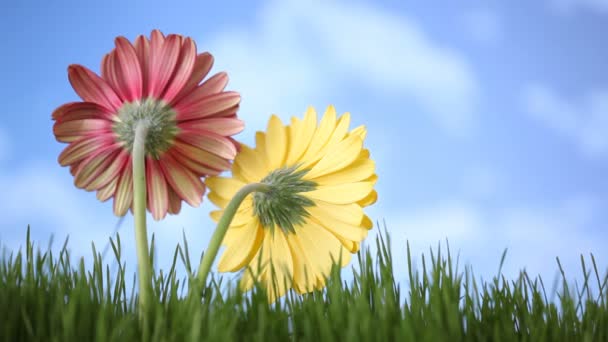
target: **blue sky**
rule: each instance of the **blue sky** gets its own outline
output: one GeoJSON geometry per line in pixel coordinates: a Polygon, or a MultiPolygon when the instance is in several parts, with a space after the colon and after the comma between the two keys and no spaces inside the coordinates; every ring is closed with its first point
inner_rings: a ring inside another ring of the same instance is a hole
{"type": "MultiPolygon", "coordinates": [[[[54,140],[50,115],[58,105],[78,99],[67,79],[67,65],[78,62],[98,72],[101,59],[113,46],[116,35],[132,39],[155,28],[195,38],[199,51],[210,51],[215,57],[214,71],[227,71],[231,80],[228,87],[243,94],[240,115],[248,126],[237,138],[250,144],[255,131],[264,129],[270,114],[277,113],[285,122],[291,115],[301,115],[309,104],[322,111],[329,103],[352,114],[353,127],[363,123],[370,129],[366,143],[377,163],[379,201],[367,211],[374,220],[385,220],[392,237],[399,277],[405,280],[404,247],[408,239],[416,256],[447,238],[453,251],[460,251],[461,262],[470,263],[477,274],[486,278],[496,273],[502,250],[510,248],[504,271],[511,276],[521,268],[552,279],[556,272],[555,256],[559,256],[569,274],[579,274],[579,255],[593,252],[602,268],[608,267],[607,193],[608,189],[608,48],[601,32],[608,32],[608,0],[477,1],[447,2],[358,1],[340,2],[307,1],[225,2],[221,5],[200,2],[116,1],[93,2],[71,1],[38,2],[30,1],[1,3],[0,31],[5,32],[0,59],[2,114],[0,118],[0,188],[3,192],[0,214],[0,240],[10,250],[19,249],[29,223],[35,240],[45,245],[52,234],[59,241],[69,235],[73,255],[90,255],[90,241],[103,248],[117,221],[109,203],[99,203],[93,194],[75,188],[67,168],[60,167],[55,159],[65,146],[54,140]]],[[[192,252],[200,255],[214,228],[208,214],[212,206],[205,202],[199,209],[185,206],[181,214],[148,225],[159,241],[158,267],[166,267],[184,230],[192,252]]],[[[132,222],[128,217],[120,230],[128,263],[135,271],[132,222]]]]}

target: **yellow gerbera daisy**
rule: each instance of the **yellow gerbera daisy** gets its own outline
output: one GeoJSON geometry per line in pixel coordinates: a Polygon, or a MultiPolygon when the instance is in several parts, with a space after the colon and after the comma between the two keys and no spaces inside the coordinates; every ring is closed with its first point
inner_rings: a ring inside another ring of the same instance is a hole
{"type": "Polygon", "coordinates": [[[375,202],[378,196],[373,187],[376,182],[375,167],[368,150],[362,147],[366,132],[364,125],[349,131],[350,113],[345,113],[339,119],[333,106],[329,106],[319,124],[314,108],[309,107],[302,121],[294,117],[286,127],[276,115],[270,118],[266,133],[256,132],[256,147],[252,149],[244,144],[234,160],[231,177],[210,177],[205,181],[209,189],[209,200],[222,209],[211,212],[212,219],[218,221],[231,198],[245,185],[258,182],[269,184],[272,190],[248,195],[239,208],[231,223],[222,243],[226,248],[218,264],[219,272],[234,272],[247,267],[248,271],[243,274],[240,284],[245,291],[252,287],[256,278],[266,287],[271,302],[284,295],[290,287],[303,294],[324,287],[326,277],[335,261],[341,260],[343,268],[350,262],[351,254],[358,251],[360,242],[365,239],[373,224],[361,209],[375,202]]]}

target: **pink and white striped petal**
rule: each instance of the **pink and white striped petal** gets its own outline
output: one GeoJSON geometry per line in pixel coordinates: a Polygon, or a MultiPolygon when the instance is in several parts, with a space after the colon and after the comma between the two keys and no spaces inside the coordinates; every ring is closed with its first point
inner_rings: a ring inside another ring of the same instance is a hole
{"type": "Polygon", "coordinates": [[[226,118],[222,117],[220,118],[207,118],[199,120],[191,120],[183,122],[178,125],[181,129],[188,130],[199,130],[212,132],[219,135],[224,136],[229,136],[237,134],[243,131],[244,127],[244,122],[234,117],[226,118]]]}
{"type": "Polygon", "coordinates": [[[200,204],[205,190],[205,186],[200,179],[193,173],[187,169],[184,168],[170,155],[166,153],[160,158],[160,166],[169,184],[178,195],[182,199],[192,206],[197,208],[200,204]]]}
{"type": "Polygon", "coordinates": [[[93,181],[88,184],[85,188],[85,190],[90,191],[99,189],[106,186],[110,182],[114,179],[118,177],[121,171],[123,170],[130,158],[129,152],[122,148],[119,148],[119,152],[113,159],[111,163],[102,167],[102,171],[97,175],[93,181]]]}
{"type": "Polygon", "coordinates": [[[148,97],[149,94],[148,89],[148,74],[149,66],[150,42],[145,36],[141,35],[136,38],[135,44],[135,49],[142,72],[142,97],[148,97]]]}
{"type": "MultiPolygon", "coordinates": [[[[119,151],[113,144],[89,155],[80,165],[76,171],[74,182],[78,188],[87,188],[90,183],[96,180],[99,175],[110,166],[119,152],[119,151]]],[[[106,184],[100,184],[101,187],[106,184]]],[[[111,179],[107,179],[107,183],[111,179]]],[[[88,190],[95,190],[94,189],[87,189],[88,190]]]]}
{"type": "Polygon", "coordinates": [[[96,196],[99,201],[104,202],[111,198],[114,194],[116,190],[119,178],[119,176],[113,178],[110,182],[103,187],[98,190],[96,196]]]}
{"type": "Polygon", "coordinates": [[[120,216],[124,216],[129,209],[132,205],[133,199],[132,168],[132,164],[130,158],[128,162],[124,167],[119,178],[114,199],[113,208],[115,215],[120,216]]]}
{"type": "Polygon", "coordinates": [[[223,93],[214,94],[201,98],[192,98],[188,97],[176,104],[174,109],[177,113],[177,118],[179,121],[205,118],[228,109],[239,104],[240,102],[240,95],[235,92],[221,92],[223,93]]]}
{"type": "Polygon", "coordinates": [[[196,55],[196,47],[194,42],[189,38],[185,38],[181,48],[177,65],[177,66],[169,83],[162,97],[166,103],[170,103],[178,95],[181,90],[187,83],[192,73],[196,55]]]}
{"type": "Polygon", "coordinates": [[[95,103],[89,102],[71,102],[58,107],[52,114],[52,119],[60,122],[85,119],[106,119],[110,120],[113,118],[113,114],[105,108],[95,103]]]}
{"type": "Polygon", "coordinates": [[[231,165],[229,161],[214,154],[200,149],[182,141],[178,139],[174,143],[173,148],[186,157],[191,159],[195,161],[200,164],[205,165],[217,170],[224,171],[230,169],[231,165]]]}
{"type": "Polygon", "coordinates": [[[84,119],[80,120],[76,120],[60,122],[56,122],[53,127],[53,131],[58,141],[65,142],[73,142],[87,135],[104,134],[112,134],[111,128],[113,124],[109,121],[104,119],[84,119]]]}
{"type": "Polygon", "coordinates": [[[146,159],[146,172],[147,194],[147,205],[154,219],[158,221],[165,217],[167,213],[169,205],[167,183],[157,160],[148,156],[146,159]]]}
{"type": "Polygon", "coordinates": [[[209,152],[226,159],[233,159],[237,153],[236,148],[232,142],[223,136],[208,131],[196,130],[198,131],[190,130],[183,130],[183,128],[179,134],[179,139],[189,144],[209,152]]]}
{"type": "Polygon", "coordinates": [[[84,101],[97,103],[112,111],[116,111],[121,107],[122,102],[115,92],[106,81],[85,67],[78,65],[70,65],[68,68],[68,77],[72,86],[76,92],[84,101]]]}
{"type": "Polygon", "coordinates": [[[174,72],[179,55],[181,44],[181,38],[176,35],[171,35],[166,38],[160,47],[158,46],[160,43],[153,34],[151,43],[148,86],[150,96],[157,99],[162,97],[162,94],[174,72]]]}
{"type": "Polygon", "coordinates": [[[169,185],[168,188],[168,201],[169,205],[168,208],[168,212],[171,214],[177,214],[179,213],[181,209],[182,201],[181,199],[169,185]]]}
{"type": "Polygon", "coordinates": [[[142,98],[142,72],[135,49],[127,39],[123,37],[118,37],[115,42],[116,46],[116,61],[120,71],[117,75],[118,84],[128,103],[142,98]]]}
{"type": "Polygon", "coordinates": [[[175,97],[171,104],[172,106],[180,101],[185,96],[189,94],[204,78],[209,72],[212,67],[214,60],[211,54],[206,52],[197,55],[195,59],[194,65],[190,77],[188,81],[181,90],[175,97]]]}
{"type": "Polygon", "coordinates": [[[87,136],[69,144],[67,148],[63,150],[58,159],[60,165],[67,166],[84,159],[94,152],[110,145],[114,143],[114,134],[101,134],[103,135],[87,136]]]}
{"type": "Polygon", "coordinates": [[[177,162],[183,165],[198,175],[205,176],[216,175],[220,175],[221,171],[210,167],[204,164],[202,164],[190,158],[185,156],[179,152],[175,149],[170,149],[172,150],[168,151],[177,162]]]}

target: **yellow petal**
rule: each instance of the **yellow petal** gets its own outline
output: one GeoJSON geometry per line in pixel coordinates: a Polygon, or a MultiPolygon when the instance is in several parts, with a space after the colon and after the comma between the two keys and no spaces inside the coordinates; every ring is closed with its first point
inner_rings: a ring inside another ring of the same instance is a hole
{"type": "Polygon", "coordinates": [[[365,158],[363,159],[357,159],[355,162],[344,169],[317,177],[311,180],[320,185],[327,185],[349,183],[367,180],[375,173],[375,161],[365,158]]]}
{"type": "Polygon", "coordinates": [[[301,294],[314,291],[315,285],[316,274],[308,260],[306,251],[301,246],[300,240],[296,234],[288,234],[286,238],[291,251],[294,266],[293,281],[293,286],[296,291],[301,294]]]}
{"type": "Polygon", "coordinates": [[[232,170],[233,176],[240,176],[250,182],[258,182],[264,178],[269,172],[267,166],[264,162],[265,159],[260,158],[260,153],[245,145],[241,145],[241,150],[236,156],[232,170]]]}
{"type": "Polygon", "coordinates": [[[332,148],[337,144],[343,140],[347,134],[350,123],[350,113],[346,112],[338,120],[336,126],[326,144],[321,148],[318,153],[319,159],[326,154],[328,150],[332,148]]]}
{"type": "Polygon", "coordinates": [[[360,225],[364,215],[362,208],[357,204],[352,203],[350,204],[335,204],[322,201],[315,201],[315,205],[306,208],[313,218],[314,217],[321,221],[327,217],[347,223],[351,225],[360,225]]]}
{"type": "Polygon", "coordinates": [[[295,165],[311,143],[311,140],[315,132],[317,121],[317,114],[313,107],[309,107],[306,112],[304,119],[300,122],[297,118],[292,118],[292,121],[290,129],[289,149],[286,161],[287,166],[295,165]]]}
{"type": "Polygon", "coordinates": [[[283,296],[292,285],[293,281],[293,262],[292,255],[283,232],[279,230],[276,230],[267,238],[271,240],[270,247],[270,255],[272,268],[268,268],[266,272],[270,272],[274,271],[274,274],[270,273],[268,277],[267,289],[268,289],[269,302],[272,303],[278,298],[283,296]]]}
{"type": "Polygon", "coordinates": [[[364,198],[358,201],[357,203],[363,207],[365,207],[375,203],[377,201],[378,197],[377,192],[374,190],[368,195],[364,198]]]}
{"type": "Polygon", "coordinates": [[[264,282],[266,274],[266,268],[269,263],[270,256],[269,252],[270,248],[270,231],[266,229],[262,229],[263,235],[261,247],[258,250],[247,266],[240,281],[240,288],[245,291],[251,289],[256,281],[264,282]]]}
{"type": "Polygon", "coordinates": [[[316,162],[319,158],[318,152],[325,146],[335,129],[336,125],[336,113],[334,107],[330,106],[325,113],[315,131],[308,148],[300,160],[303,168],[309,168],[312,163],[316,162]]]}
{"type": "MultiPolygon", "coordinates": [[[[216,192],[212,191],[207,194],[209,200],[218,207],[223,208],[227,206],[231,199],[229,199],[219,196],[216,192]]],[[[253,204],[253,200],[252,196],[247,196],[240,205],[238,209],[243,208],[251,207],[253,204]]]]}
{"type": "Polygon", "coordinates": [[[240,189],[247,184],[234,178],[218,177],[208,177],[205,182],[208,188],[212,191],[216,192],[217,195],[226,199],[231,199],[240,189]]]}
{"type": "Polygon", "coordinates": [[[343,261],[350,257],[350,255],[337,238],[325,229],[312,221],[308,221],[304,226],[296,230],[296,235],[299,239],[302,248],[306,254],[310,269],[310,274],[316,276],[316,281],[320,280],[324,282],[324,278],[329,275],[334,262],[343,261]]]}
{"type": "Polygon", "coordinates": [[[282,167],[285,157],[285,153],[287,149],[287,141],[286,130],[278,116],[272,115],[269,121],[267,131],[265,148],[267,157],[269,164],[269,168],[272,170],[282,167]]]}
{"type": "Polygon", "coordinates": [[[305,196],[313,200],[319,200],[336,204],[345,204],[354,203],[368,196],[373,189],[373,184],[370,182],[356,182],[354,183],[350,183],[334,185],[326,185],[320,186],[315,190],[302,193],[305,196]]]}
{"type": "Polygon", "coordinates": [[[358,135],[363,140],[365,140],[367,133],[366,126],[365,128],[364,124],[353,129],[349,134],[354,135],[358,135]]]}
{"type": "Polygon", "coordinates": [[[261,245],[264,234],[257,220],[251,220],[249,223],[241,228],[229,229],[224,240],[232,240],[225,245],[227,246],[218,263],[218,270],[221,272],[236,272],[250,262],[252,258],[257,252],[261,245]]]}
{"type": "Polygon", "coordinates": [[[351,136],[346,139],[329,148],[326,154],[321,159],[306,175],[306,179],[313,179],[317,177],[341,170],[352,164],[357,158],[362,148],[362,140],[357,136],[351,136]]]}

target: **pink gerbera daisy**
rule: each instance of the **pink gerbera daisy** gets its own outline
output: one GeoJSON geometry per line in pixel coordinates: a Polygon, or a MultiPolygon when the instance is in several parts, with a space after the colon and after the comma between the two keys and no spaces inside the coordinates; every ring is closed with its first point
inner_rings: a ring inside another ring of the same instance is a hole
{"type": "Polygon", "coordinates": [[[168,212],[174,214],[180,211],[182,200],[195,207],[201,203],[206,188],[201,178],[210,175],[216,175],[230,168],[230,161],[236,156],[238,145],[230,136],[243,131],[244,125],[236,116],[240,100],[239,93],[224,90],[228,80],[227,73],[221,72],[202,82],[212,66],[213,58],[208,52],[197,54],[195,43],[191,38],[173,34],[166,37],[159,30],[153,30],[150,39],[140,35],[133,44],[123,37],[116,38],[116,48],[104,56],[101,67],[101,77],[82,65],[69,65],[68,72],[70,83],[83,101],[64,104],[53,112],[54,131],[57,141],[70,143],[59,156],[61,166],[69,166],[76,186],[89,191],[97,191],[97,198],[103,202],[114,196],[114,213],[122,217],[133,204],[132,151],[136,123],[147,121],[148,130],[145,142],[145,171],[148,209],[156,221],[164,218],[168,212]]]}

